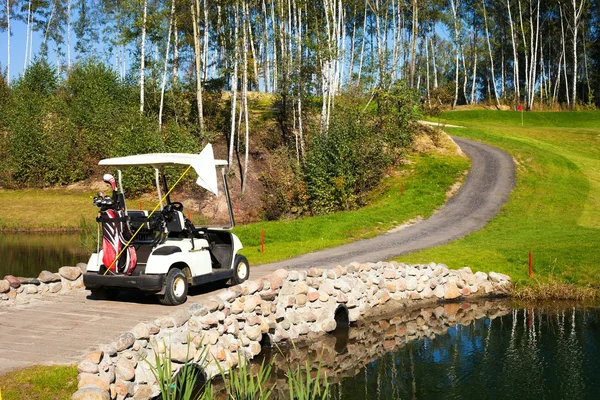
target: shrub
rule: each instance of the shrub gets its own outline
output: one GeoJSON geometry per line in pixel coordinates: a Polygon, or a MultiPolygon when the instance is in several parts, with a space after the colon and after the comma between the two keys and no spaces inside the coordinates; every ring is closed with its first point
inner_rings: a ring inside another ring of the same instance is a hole
{"type": "Polygon", "coordinates": [[[370,128],[355,115],[344,113],[337,114],[333,116],[328,133],[313,137],[310,143],[306,158],[303,177],[306,184],[311,211],[315,214],[321,214],[341,210],[347,210],[360,205],[361,197],[379,182],[385,167],[390,163],[391,159],[384,140],[372,132],[370,128]]]}
{"type": "Polygon", "coordinates": [[[114,145],[117,139],[115,135],[122,118],[123,112],[128,112],[136,103],[134,98],[129,98],[129,89],[125,84],[120,82],[116,73],[104,64],[92,59],[75,64],[71,70],[65,83],[64,97],[68,107],[66,111],[69,117],[78,128],[86,154],[94,160],[104,157],[110,152],[106,150],[114,145]]]}

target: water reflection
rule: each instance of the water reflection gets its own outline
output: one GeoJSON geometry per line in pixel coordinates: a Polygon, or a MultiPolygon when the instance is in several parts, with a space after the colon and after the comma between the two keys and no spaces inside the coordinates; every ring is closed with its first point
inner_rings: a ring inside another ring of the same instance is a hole
{"type": "MultiPolygon", "coordinates": [[[[488,302],[476,304],[453,304],[402,314],[386,320],[364,322],[360,326],[351,328],[347,335],[332,336],[288,351],[276,361],[279,379],[277,388],[280,398],[284,398],[287,387],[284,374],[289,363],[304,365],[307,356],[312,360],[322,360],[322,369],[326,371],[332,384],[330,390],[332,399],[360,399],[521,398],[543,399],[550,398],[597,398],[600,391],[600,329],[598,309],[554,308],[530,308],[510,309],[507,302],[488,302]]],[[[312,366],[315,371],[319,363],[313,361],[312,366]]]]}
{"type": "Polygon", "coordinates": [[[0,238],[0,279],[7,274],[28,277],[37,277],[41,271],[45,269],[55,272],[63,265],[74,265],[79,262],[86,262],[89,257],[89,252],[82,248],[81,241],[79,234],[11,234],[1,233],[0,238]]]}

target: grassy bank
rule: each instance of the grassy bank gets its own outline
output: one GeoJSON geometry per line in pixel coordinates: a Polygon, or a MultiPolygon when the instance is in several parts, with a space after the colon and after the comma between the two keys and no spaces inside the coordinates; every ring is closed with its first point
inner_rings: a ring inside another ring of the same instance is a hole
{"type": "Polygon", "coordinates": [[[503,272],[511,275],[518,286],[535,286],[558,283],[599,288],[600,246],[600,112],[556,113],[525,113],[522,127],[520,113],[491,111],[462,111],[444,113],[441,119],[451,124],[465,126],[465,129],[447,127],[446,131],[452,134],[488,143],[503,149],[513,156],[517,164],[517,185],[509,201],[497,216],[484,229],[448,245],[397,258],[405,262],[425,262],[433,260],[446,263],[453,269],[467,265],[477,270],[503,272]],[[528,278],[528,252],[533,253],[534,279],[528,278]]]}

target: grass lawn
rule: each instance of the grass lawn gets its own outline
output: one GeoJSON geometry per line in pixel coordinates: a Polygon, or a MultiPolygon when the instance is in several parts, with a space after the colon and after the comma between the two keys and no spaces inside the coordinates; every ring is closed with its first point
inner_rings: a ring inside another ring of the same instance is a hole
{"type": "Polygon", "coordinates": [[[0,398],[3,400],[53,400],[70,399],[72,395],[77,389],[77,366],[34,366],[3,375],[0,375],[0,398]]]}
{"type": "Polygon", "coordinates": [[[550,278],[563,282],[600,288],[600,136],[600,112],[533,112],[524,114],[524,126],[521,126],[521,112],[481,111],[446,112],[440,119],[450,124],[465,126],[465,129],[451,128],[444,129],[451,134],[485,142],[503,149],[513,156],[517,164],[517,185],[509,201],[501,210],[500,214],[483,229],[451,244],[397,258],[405,262],[443,261],[453,269],[467,265],[476,270],[504,272],[512,276],[517,285],[527,284],[533,281],[528,278],[528,253],[533,252],[534,282],[546,282],[550,278]]]}

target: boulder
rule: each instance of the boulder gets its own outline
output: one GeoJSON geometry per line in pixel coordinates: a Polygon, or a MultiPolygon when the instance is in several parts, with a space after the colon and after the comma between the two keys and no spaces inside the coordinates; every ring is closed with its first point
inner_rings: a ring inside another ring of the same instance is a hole
{"type": "Polygon", "coordinates": [[[50,272],[51,271],[44,270],[39,274],[38,279],[43,283],[47,283],[60,282],[61,278],[58,274],[50,272]]]}
{"type": "Polygon", "coordinates": [[[10,285],[10,287],[15,288],[15,289],[20,287],[21,285],[21,284],[20,280],[15,277],[11,275],[6,275],[4,278],[4,280],[8,281],[10,285]]]}
{"type": "Polygon", "coordinates": [[[104,391],[96,387],[86,387],[79,390],[72,395],[71,400],[111,400],[109,395],[108,390],[104,391]]]}
{"type": "Polygon", "coordinates": [[[130,332],[125,332],[118,337],[115,342],[116,351],[119,352],[125,350],[129,348],[134,344],[135,340],[135,339],[134,335],[130,332]]]}
{"type": "Polygon", "coordinates": [[[62,290],[62,283],[60,282],[56,282],[49,284],[48,289],[50,293],[56,293],[62,290]]]}
{"type": "Polygon", "coordinates": [[[135,375],[135,368],[132,362],[122,356],[116,364],[116,378],[125,381],[129,381],[133,379],[135,375]]]}
{"type": "Polygon", "coordinates": [[[461,293],[456,284],[449,282],[445,285],[445,293],[444,298],[448,300],[457,298],[461,296],[461,293]]]}
{"type": "Polygon", "coordinates": [[[64,278],[70,281],[74,281],[82,275],[82,272],[80,268],[76,267],[66,266],[64,266],[59,269],[58,273],[64,278]]]}
{"type": "Polygon", "coordinates": [[[9,281],[7,280],[0,280],[0,293],[5,293],[9,291],[11,286],[9,281]]]}
{"type": "Polygon", "coordinates": [[[99,371],[98,366],[98,364],[88,359],[85,359],[79,363],[77,369],[79,374],[80,373],[84,373],[95,374],[99,371]]]}
{"type": "Polygon", "coordinates": [[[36,278],[32,278],[18,277],[19,281],[20,281],[21,285],[40,285],[40,280],[36,278]]]}
{"type": "Polygon", "coordinates": [[[83,273],[87,272],[87,264],[82,262],[76,264],[76,267],[79,268],[82,272],[83,273]]]}

